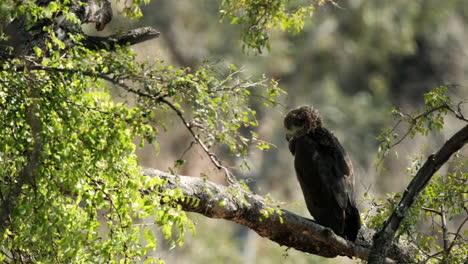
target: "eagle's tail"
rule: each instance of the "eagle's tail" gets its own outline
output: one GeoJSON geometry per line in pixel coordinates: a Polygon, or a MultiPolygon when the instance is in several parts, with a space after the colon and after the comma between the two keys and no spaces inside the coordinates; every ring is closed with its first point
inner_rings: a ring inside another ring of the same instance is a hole
{"type": "Polygon", "coordinates": [[[351,206],[349,211],[347,212],[346,219],[344,234],[344,235],[348,240],[352,241],[356,241],[357,236],[359,231],[361,227],[361,223],[360,216],[359,212],[357,208],[353,206],[351,206]]]}

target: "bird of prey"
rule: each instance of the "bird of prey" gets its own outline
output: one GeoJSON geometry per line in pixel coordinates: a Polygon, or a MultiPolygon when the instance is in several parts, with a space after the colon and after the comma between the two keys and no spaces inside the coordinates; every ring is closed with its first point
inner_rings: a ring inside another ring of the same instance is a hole
{"type": "Polygon", "coordinates": [[[351,160],[335,136],[327,129],[323,127],[321,118],[318,111],[309,106],[302,106],[290,111],[284,119],[284,125],[287,131],[286,138],[289,143],[289,148],[294,157],[294,164],[298,180],[302,189],[307,207],[310,213],[319,224],[330,228],[337,234],[351,241],[355,241],[361,225],[360,217],[354,195],[354,178],[351,160]]]}

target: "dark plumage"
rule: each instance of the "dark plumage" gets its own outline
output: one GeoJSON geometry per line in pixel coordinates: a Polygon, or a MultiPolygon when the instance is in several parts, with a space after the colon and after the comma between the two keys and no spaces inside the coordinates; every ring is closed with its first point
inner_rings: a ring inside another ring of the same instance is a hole
{"type": "Polygon", "coordinates": [[[361,222],[354,195],[354,178],[351,160],[337,139],[330,131],[323,127],[318,111],[309,106],[303,106],[292,110],[287,114],[284,120],[284,125],[287,131],[286,137],[289,143],[289,149],[295,157],[294,163],[297,176],[302,189],[308,210],[319,224],[330,228],[337,234],[354,242],[361,226],[361,222]]]}

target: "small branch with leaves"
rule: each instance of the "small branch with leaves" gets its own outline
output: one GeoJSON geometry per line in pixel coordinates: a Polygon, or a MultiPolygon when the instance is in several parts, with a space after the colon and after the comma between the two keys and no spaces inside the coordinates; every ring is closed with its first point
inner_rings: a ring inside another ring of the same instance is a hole
{"type": "Polygon", "coordinates": [[[466,100],[461,101],[454,106],[449,97],[445,93],[448,87],[441,86],[426,94],[425,95],[425,100],[426,106],[423,110],[419,110],[409,114],[408,113],[404,113],[396,108],[392,108],[391,112],[397,121],[394,126],[383,129],[382,133],[376,138],[381,142],[379,146],[378,160],[376,164],[376,167],[380,166],[384,157],[388,154],[390,150],[403,142],[408,136],[413,137],[418,133],[424,135],[428,135],[429,131],[442,129],[444,125],[444,116],[450,113],[456,118],[464,122],[468,122],[468,119],[462,111],[462,106],[468,102],[466,100]],[[406,124],[408,126],[402,136],[401,136],[396,132],[402,124],[406,124]]]}

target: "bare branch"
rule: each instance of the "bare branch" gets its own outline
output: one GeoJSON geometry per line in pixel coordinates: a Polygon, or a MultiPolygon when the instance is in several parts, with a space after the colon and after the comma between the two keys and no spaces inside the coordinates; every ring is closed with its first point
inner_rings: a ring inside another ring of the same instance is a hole
{"type": "MultiPolygon", "coordinates": [[[[274,206],[267,203],[264,198],[247,191],[237,185],[232,185],[228,187],[211,182],[201,178],[182,176],[176,176],[154,169],[144,169],[142,174],[152,177],[157,177],[167,180],[162,189],[171,189],[180,188],[186,197],[192,198],[184,201],[178,201],[184,211],[195,212],[211,218],[225,219],[245,226],[255,231],[261,236],[271,240],[283,246],[294,248],[301,251],[330,258],[340,255],[359,258],[367,260],[369,255],[369,249],[372,242],[373,230],[363,227],[360,231],[357,241],[354,243],[334,234],[332,230],[324,227],[311,220],[274,206]],[[193,202],[186,202],[197,198],[196,206],[193,202]],[[275,211],[266,215],[265,212],[271,212],[275,211]]],[[[386,263],[407,262],[415,258],[402,248],[394,244],[388,257],[396,260],[386,259],[386,263]]],[[[147,190],[145,192],[152,192],[147,190]]]]}
{"type": "Polygon", "coordinates": [[[464,116],[461,109],[461,105],[467,103],[466,99],[465,101],[462,101],[457,104],[457,110],[455,110],[449,106],[447,104],[447,109],[452,112],[455,116],[457,118],[463,121],[468,122],[468,118],[464,116]]]}
{"type": "Polygon", "coordinates": [[[423,207],[421,209],[425,210],[425,211],[433,213],[439,215],[441,215],[441,212],[431,208],[423,207]]]}
{"type": "Polygon", "coordinates": [[[392,240],[402,221],[405,217],[408,211],[417,197],[429,182],[436,171],[444,164],[445,164],[452,155],[463,147],[468,141],[468,125],[467,125],[461,129],[446,142],[437,153],[429,156],[427,160],[410,183],[397,206],[385,223],[381,231],[378,232],[375,237],[371,255],[369,261],[370,264],[379,264],[384,262],[387,250],[392,240]]]}

